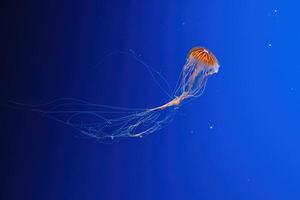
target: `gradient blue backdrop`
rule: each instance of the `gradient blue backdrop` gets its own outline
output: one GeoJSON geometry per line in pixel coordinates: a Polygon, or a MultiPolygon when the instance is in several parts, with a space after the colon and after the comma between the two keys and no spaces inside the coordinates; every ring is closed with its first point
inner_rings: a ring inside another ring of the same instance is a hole
{"type": "Polygon", "coordinates": [[[1,107],[1,199],[71,199],[99,199],[103,200],[118,199],[144,199],[263,200],[300,199],[300,149],[299,102],[300,94],[299,65],[300,19],[299,4],[294,1],[241,0],[183,1],[167,0],[163,1],[117,0],[97,1],[59,0],[45,1],[30,0],[26,2],[11,1],[2,6],[2,23],[1,52],[3,56],[0,77],[3,104],[9,99],[30,103],[42,103],[60,97],[71,97],[84,99],[96,103],[127,107],[150,107],[165,103],[167,98],[154,83],[146,69],[129,56],[115,55],[103,61],[106,54],[118,50],[134,50],[147,63],[166,77],[170,85],[174,87],[189,49],[198,45],[208,47],[219,59],[221,67],[219,73],[210,78],[204,95],[192,103],[182,107],[172,123],[160,131],[140,140],[133,139],[107,145],[85,137],[68,127],[34,113],[1,107]]]}

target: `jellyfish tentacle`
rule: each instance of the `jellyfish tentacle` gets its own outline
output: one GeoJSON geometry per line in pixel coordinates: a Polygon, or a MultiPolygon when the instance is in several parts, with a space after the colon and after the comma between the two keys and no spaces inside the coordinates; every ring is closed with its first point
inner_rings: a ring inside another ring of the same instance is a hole
{"type": "Polygon", "coordinates": [[[126,55],[132,57],[135,61],[143,66],[149,73],[151,77],[154,82],[163,93],[169,98],[171,98],[172,97],[170,91],[171,91],[169,82],[167,80],[163,75],[148,64],[138,55],[137,54],[134,50],[130,49],[129,48],[129,52],[125,51],[119,51],[121,50],[111,52],[102,58],[97,64],[93,65],[93,67],[96,67],[100,65],[106,60],[110,57],[119,54],[126,55]],[[165,84],[167,88],[165,88],[163,87],[158,79],[158,78],[165,84]]]}

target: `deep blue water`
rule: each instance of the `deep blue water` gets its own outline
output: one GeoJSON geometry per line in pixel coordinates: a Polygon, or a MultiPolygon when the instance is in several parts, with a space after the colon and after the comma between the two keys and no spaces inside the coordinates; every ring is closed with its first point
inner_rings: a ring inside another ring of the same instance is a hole
{"type": "Polygon", "coordinates": [[[103,144],[96,140],[85,137],[71,128],[36,113],[14,109],[5,106],[1,106],[1,199],[99,199],[185,199],[226,200],[292,200],[300,198],[300,130],[299,119],[300,81],[299,77],[300,67],[298,61],[300,49],[299,3],[292,1],[257,0],[253,1],[239,0],[225,1],[219,0],[205,1],[189,0],[185,1],[97,0],[84,1],[71,0],[31,1],[11,1],[2,6],[1,60],[1,101],[3,105],[9,100],[37,104],[63,97],[71,97],[114,106],[147,108],[165,103],[168,99],[155,83],[145,68],[128,55],[115,54],[103,60],[110,53],[116,51],[134,52],[151,67],[164,75],[173,88],[176,83],[188,52],[194,46],[205,46],[215,54],[221,65],[219,73],[209,79],[204,95],[189,104],[181,107],[173,121],[163,129],[144,138],[123,140],[112,144],[103,144]]]}

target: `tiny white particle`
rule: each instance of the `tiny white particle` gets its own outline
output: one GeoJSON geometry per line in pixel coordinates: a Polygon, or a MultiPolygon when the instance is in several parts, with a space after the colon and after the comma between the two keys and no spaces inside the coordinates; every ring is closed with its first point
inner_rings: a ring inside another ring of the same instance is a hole
{"type": "Polygon", "coordinates": [[[213,126],[208,127],[211,129],[213,129],[213,126]]]}
{"type": "Polygon", "coordinates": [[[267,45],[270,47],[273,45],[270,43],[267,45]]]}
{"type": "Polygon", "coordinates": [[[277,13],[279,11],[276,9],[274,9],[274,13],[277,13]]]}

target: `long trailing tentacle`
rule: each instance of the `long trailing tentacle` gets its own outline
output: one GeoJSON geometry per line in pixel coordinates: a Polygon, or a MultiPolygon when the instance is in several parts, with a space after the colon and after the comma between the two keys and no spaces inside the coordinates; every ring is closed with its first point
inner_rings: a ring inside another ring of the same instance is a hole
{"type": "Polygon", "coordinates": [[[134,109],[95,104],[83,100],[71,98],[60,98],[62,99],[57,99],[44,104],[35,105],[18,103],[19,102],[10,101],[10,105],[16,108],[33,112],[36,112],[46,117],[59,122],[75,129],[87,136],[97,139],[110,139],[132,137],[142,137],[161,129],[163,125],[171,121],[176,110],[172,108],[165,110],[134,109]]]}
{"type": "Polygon", "coordinates": [[[134,50],[130,49],[128,51],[114,51],[108,54],[101,59],[97,64],[93,65],[93,67],[96,67],[100,65],[106,60],[110,57],[118,54],[122,54],[128,56],[129,56],[134,59],[137,63],[142,65],[149,73],[152,79],[161,91],[169,98],[173,98],[173,97],[170,92],[171,90],[170,84],[169,83],[165,77],[159,72],[152,67],[143,60],[134,50]]]}

